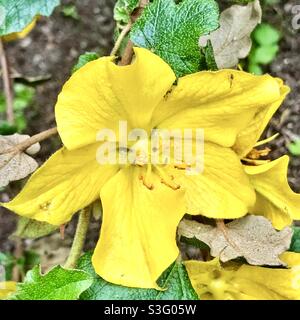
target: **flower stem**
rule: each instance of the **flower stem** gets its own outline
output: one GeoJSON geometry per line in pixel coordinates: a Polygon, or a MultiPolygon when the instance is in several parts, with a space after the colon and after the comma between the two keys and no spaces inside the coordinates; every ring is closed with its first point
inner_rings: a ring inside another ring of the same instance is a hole
{"type": "Polygon", "coordinates": [[[0,61],[2,70],[2,74],[4,90],[6,101],[6,107],[7,121],[11,124],[13,124],[15,119],[14,115],[13,106],[13,95],[12,82],[10,76],[9,66],[2,39],[0,38],[0,61]]]}
{"type": "Polygon", "coordinates": [[[78,222],[75,235],[71,249],[67,260],[64,266],[66,268],[76,268],[77,262],[82,252],[86,237],[90,220],[91,213],[91,209],[89,205],[88,207],[82,209],[80,213],[78,222]]]}
{"type": "MultiPolygon", "coordinates": [[[[129,39],[123,55],[120,62],[119,63],[120,66],[124,66],[130,64],[131,60],[132,62],[133,52],[133,46],[134,48],[133,42],[129,39]]],[[[149,0],[140,0],[139,6],[136,11],[132,14],[131,18],[130,29],[132,25],[139,17],[140,17],[143,12],[145,8],[149,3],[149,0]]],[[[128,33],[130,30],[129,28],[129,30],[128,33]]],[[[123,38],[121,41],[122,42],[123,38]]]]}

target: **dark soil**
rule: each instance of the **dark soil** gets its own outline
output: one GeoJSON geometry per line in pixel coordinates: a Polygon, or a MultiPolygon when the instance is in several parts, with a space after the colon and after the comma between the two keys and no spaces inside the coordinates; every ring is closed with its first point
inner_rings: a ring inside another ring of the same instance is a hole
{"type": "MultiPolygon", "coordinates": [[[[99,0],[73,1],[63,0],[63,4],[75,3],[80,17],[80,21],[64,17],[59,7],[50,19],[43,18],[30,36],[21,41],[8,44],[7,50],[11,65],[21,74],[33,76],[51,74],[51,79],[37,86],[37,93],[34,104],[28,113],[29,123],[28,134],[34,134],[56,125],[53,110],[58,95],[64,82],[68,79],[72,66],[76,63],[78,56],[86,51],[95,51],[104,54],[109,53],[113,43],[113,34],[114,24],[112,18],[112,11],[114,0],[99,0]]],[[[278,5],[272,9],[268,9],[265,13],[264,19],[280,29],[283,35],[280,53],[268,70],[272,75],[281,77],[291,86],[292,91],[282,107],[273,120],[266,134],[269,136],[279,131],[280,135],[272,144],[272,156],[276,158],[287,153],[287,146],[293,140],[300,137],[300,61],[299,57],[300,47],[300,30],[296,31],[292,29],[292,17],[291,9],[296,1],[284,1],[285,5],[278,5]]],[[[0,207],[0,251],[11,251],[13,247],[13,242],[6,240],[15,227],[15,216],[0,207]]],[[[289,180],[294,190],[300,191],[300,157],[291,157],[291,163],[289,173],[289,180]]],[[[56,137],[43,144],[38,160],[42,163],[60,146],[60,141],[56,137]]],[[[20,183],[12,183],[4,192],[0,193],[0,201],[6,201],[17,193],[20,188],[20,183]]],[[[88,243],[88,247],[92,247],[98,236],[99,221],[92,224],[88,243]]],[[[73,234],[75,225],[71,224],[67,232],[67,236],[73,234]]]]}

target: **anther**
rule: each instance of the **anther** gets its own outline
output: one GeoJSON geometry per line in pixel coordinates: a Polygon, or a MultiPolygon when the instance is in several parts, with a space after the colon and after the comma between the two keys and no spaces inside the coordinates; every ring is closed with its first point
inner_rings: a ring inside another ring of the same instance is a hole
{"type": "Polygon", "coordinates": [[[161,179],[161,183],[164,184],[172,189],[176,191],[177,190],[181,188],[181,186],[176,184],[173,184],[169,183],[163,179],[161,179]]]}
{"type": "Polygon", "coordinates": [[[268,156],[271,151],[271,149],[270,148],[266,148],[262,150],[258,150],[254,148],[254,149],[251,150],[247,156],[247,158],[253,160],[257,160],[261,157],[265,157],[268,156]]]}
{"type": "Polygon", "coordinates": [[[174,168],[181,170],[186,170],[186,169],[191,167],[191,165],[183,163],[181,164],[174,165],[174,168]]]}

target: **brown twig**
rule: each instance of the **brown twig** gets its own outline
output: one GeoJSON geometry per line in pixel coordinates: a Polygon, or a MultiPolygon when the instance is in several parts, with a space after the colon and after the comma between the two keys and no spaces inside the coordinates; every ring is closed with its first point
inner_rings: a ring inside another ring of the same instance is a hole
{"type": "Polygon", "coordinates": [[[31,137],[27,139],[21,143],[14,146],[10,149],[6,150],[5,153],[22,152],[27,149],[31,146],[48,138],[54,135],[58,132],[56,127],[55,127],[42,132],[31,137]]]}
{"type": "Polygon", "coordinates": [[[7,121],[11,124],[15,123],[14,122],[13,100],[12,79],[11,81],[10,75],[8,62],[3,43],[3,42],[0,36],[0,61],[2,70],[2,74],[4,90],[6,101],[6,105],[7,121]]]}
{"type": "Polygon", "coordinates": [[[119,50],[120,46],[121,46],[122,42],[126,36],[130,31],[132,24],[130,21],[124,28],[120,34],[117,40],[113,49],[112,50],[110,55],[112,56],[116,55],[119,50]]]}
{"type": "MultiPolygon", "coordinates": [[[[131,60],[132,62],[133,54],[133,48],[134,46],[132,41],[130,40],[129,40],[125,49],[122,57],[120,62],[119,63],[120,66],[124,66],[130,64],[131,60]]],[[[139,7],[132,13],[131,18],[131,25],[140,17],[144,10],[147,5],[149,4],[149,0],[140,0],[139,7]]],[[[128,33],[130,31],[129,29],[128,33]]]]}

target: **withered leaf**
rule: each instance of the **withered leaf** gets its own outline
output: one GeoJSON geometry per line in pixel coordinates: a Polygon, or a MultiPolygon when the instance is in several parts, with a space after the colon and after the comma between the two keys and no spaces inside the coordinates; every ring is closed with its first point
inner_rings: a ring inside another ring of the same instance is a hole
{"type": "Polygon", "coordinates": [[[195,221],[187,220],[183,220],[179,226],[179,234],[187,238],[195,238],[207,244],[211,249],[211,255],[215,257],[219,257],[222,262],[226,262],[239,257],[244,257],[250,265],[264,265],[275,266],[286,265],[279,258],[280,254],[288,250],[291,242],[292,234],[292,229],[287,227],[280,231],[276,231],[269,220],[261,216],[248,215],[248,216],[238,219],[226,224],[225,230],[212,226],[199,223],[195,221]]]}
{"type": "Polygon", "coordinates": [[[40,151],[40,146],[38,143],[34,145],[29,148],[24,152],[16,152],[12,151],[13,147],[21,143],[30,137],[27,135],[14,134],[9,136],[0,136],[0,187],[8,186],[9,182],[22,179],[28,176],[38,168],[38,163],[32,158],[28,155],[33,155],[40,151]]]}
{"type": "Polygon", "coordinates": [[[19,217],[16,231],[13,233],[12,238],[17,237],[24,239],[35,239],[43,237],[48,235],[52,233],[58,229],[58,227],[56,226],[51,225],[45,222],[42,222],[31,219],[24,217],[19,217]]]}
{"type": "Polygon", "coordinates": [[[214,50],[215,59],[219,69],[230,68],[234,67],[238,64],[239,60],[247,57],[251,49],[252,44],[251,37],[250,38],[252,32],[259,23],[261,23],[262,15],[262,11],[259,0],[250,3],[246,6],[234,5],[222,12],[220,19],[220,28],[207,36],[200,37],[199,45],[204,48],[210,39],[214,50]]]}

